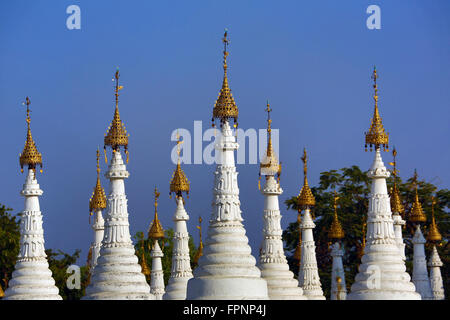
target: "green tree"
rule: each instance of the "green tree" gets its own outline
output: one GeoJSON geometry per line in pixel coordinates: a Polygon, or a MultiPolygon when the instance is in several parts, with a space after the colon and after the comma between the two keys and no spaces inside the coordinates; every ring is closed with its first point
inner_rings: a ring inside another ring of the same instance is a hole
{"type": "MultiPolygon", "coordinates": [[[[316,252],[320,278],[325,295],[330,297],[331,275],[331,258],[329,254],[329,246],[328,231],[333,218],[333,190],[339,193],[338,210],[339,219],[345,232],[345,237],[342,242],[345,250],[343,260],[346,277],[348,291],[354,280],[360,260],[358,256],[358,252],[361,246],[363,234],[363,225],[367,216],[368,206],[368,199],[371,181],[368,177],[366,172],[361,171],[358,166],[333,170],[321,173],[319,185],[311,189],[316,199],[316,205],[313,209],[316,227],[314,233],[316,244],[316,252]]],[[[450,191],[446,189],[439,190],[433,184],[423,181],[418,181],[418,194],[424,210],[428,217],[428,222],[431,221],[431,198],[434,193],[437,199],[437,203],[435,207],[435,214],[438,227],[443,237],[442,244],[437,248],[444,265],[442,272],[446,294],[448,295],[449,281],[448,273],[449,263],[448,253],[449,249],[448,237],[449,221],[450,191]]],[[[283,234],[288,261],[293,272],[298,275],[298,267],[293,258],[293,253],[298,242],[298,222],[290,224],[283,234]]],[[[415,192],[411,178],[404,183],[399,178],[397,182],[402,200],[403,200],[407,219],[411,205],[414,199],[415,192]]],[[[409,222],[403,232],[406,245],[407,264],[407,271],[411,273],[412,261],[412,250],[411,239],[413,229],[409,222]]],[[[297,195],[285,201],[288,209],[297,210],[297,195]]],[[[388,190],[393,184],[392,176],[387,180],[388,190]]],[[[427,247],[427,253],[429,256],[431,247],[427,247]]]]}
{"type": "MultiPolygon", "coordinates": [[[[164,256],[161,260],[163,269],[165,286],[167,284],[170,277],[172,262],[172,255],[174,243],[173,242],[174,230],[170,228],[164,231],[165,235],[163,239],[159,240],[159,243],[163,252],[164,256]]],[[[152,241],[144,237],[144,232],[137,232],[133,238],[135,245],[136,254],[139,258],[139,262],[141,265],[142,249],[142,243],[147,264],[151,270],[151,260],[150,253],[152,241]]],[[[191,268],[194,269],[193,258],[197,251],[197,249],[194,243],[192,236],[189,236],[189,240],[188,244],[189,248],[191,264],[191,268]]]]}
{"type": "Polygon", "coordinates": [[[3,205],[0,205],[0,284],[5,291],[6,287],[6,283],[11,278],[19,251],[20,245],[19,243],[20,239],[20,231],[19,220],[16,220],[16,216],[11,215],[12,208],[8,208],[3,205]]]}

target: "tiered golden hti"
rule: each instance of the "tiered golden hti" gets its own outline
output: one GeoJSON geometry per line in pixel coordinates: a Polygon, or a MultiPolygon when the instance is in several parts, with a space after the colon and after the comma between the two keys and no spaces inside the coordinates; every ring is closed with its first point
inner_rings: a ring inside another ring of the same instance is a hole
{"type": "Polygon", "coordinates": [[[307,157],[306,148],[304,148],[304,150],[303,155],[301,159],[303,163],[304,181],[304,183],[301,189],[297,200],[298,207],[299,213],[302,209],[303,208],[307,208],[315,205],[315,199],[310,188],[308,184],[307,177],[307,157]]]}
{"type": "Polygon", "coordinates": [[[148,238],[151,239],[155,240],[164,238],[164,231],[158,218],[157,208],[158,204],[158,199],[160,195],[159,191],[158,193],[156,186],[154,191],[155,199],[154,203],[155,209],[155,213],[154,218],[148,232],[148,238]]]}
{"type": "Polygon", "coordinates": [[[27,165],[29,169],[33,169],[35,171],[37,165],[40,165],[42,173],[42,155],[38,151],[34,141],[32,137],[30,125],[31,120],[30,115],[30,110],[29,106],[31,102],[30,103],[30,98],[26,97],[27,117],[26,115],[27,129],[27,135],[25,145],[23,150],[20,156],[19,160],[21,168],[21,172],[23,172],[23,167],[27,165]]]}
{"type": "Polygon", "coordinates": [[[106,153],[106,146],[110,146],[112,148],[113,152],[120,151],[120,146],[124,147],[127,158],[127,164],[129,159],[128,148],[128,139],[129,135],[126,130],[124,125],[121,120],[119,112],[118,103],[119,91],[124,87],[119,85],[119,71],[117,68],[115,75],[115,110],[113,119],[105,135],[104,142],[105,158],[105,162],[107,162],[106,153]]]}
{"type": "Polygon", "coordinates": [[[265,175],[267,180],[269,176],[273,176],[277,175],[277,179],[279,183],[281,172],[281,163],[279,163],[275,153],[273,150],[271,132],[271,125],[272,121],[270,117],[270,113],[272,110],[270,107],[269,102],[267,102],[266,109],[268,114],[267,123],[267,127],[268,143],[265,157],[262,160],[260,164],[258,187],[260,190],[261,186],[260,181],[261,175],[265,175]]]}
{"type": "Polygon", "coordinates": [[[382,119],[380,116],[378,108],[378,95],[377,80],[378,76],[375,66],[374,68],[372,78],[374,81],[373,89],[374,87],[374,96],[373,96],[375,104],[373,117],[371,120],[371,125],[369,131],[365,133],[365,149],[367,152],[367,147],[369,144],[371,152],[374,145],[375,150],[383,146],[384,151],[388,151],[389,135],[390,134],[386,133],[382,123],[382,119]]]}
{"type": "Polygon", "coordinates": [[[197,265],[198,263],[199,258],[203,255],[203,250],[202,233],[202,229],[201,222],[202,224],[202,219],[203,218],[199,217],[199,226],[196,227],[199,229],[199,246],[195,255],[193,259],[194,264],[197,265]]]}
{"type": "Polygon", "coordinates": [[[393,162],[389,163],[389,164],[393,166],[393,170],[392,171],[394,183],[393,187],[391,190],[390,196],[391,210],[393,213],[397,213],[401,215],[403,215],[404,211],[404,207],[401,201],[399,190],[397,184],[397,177],[398,171],[396,168],[396,158],[397,152],[395,148],[395,146],[392,153],[393,154],[394,160],[393,162]]]}
{"type": "Polygon", "coordinates": [[[94,189],[91,197],[89,203],[90,216],[92,216],[94,211],[98,210],[102,210],[106,208],[106,197],[105,192],[101,185],[100,176],[100,165],[99,163],[100,153],[98,149],[96,154],[97,158],[97,178],[96,185],[94,189]]]}
{"type": "Polygon", "coordinates": [[[177,198],[182,196],[182,192],[185,192],[189,198],[189,196],[190,184],[184,172],[181,168],[180,163],[180,146],[183,142],[184,141],[180,141],[180,136],[177,132],[177,148],[178,160],[176,168],[172,174],[172,178],[170,184],[170,191],[169,193],[171,198],[173,192],[175,194],[177,198]]]}
{"type": "Polygon", "coordinates": [[[411,210],[409,218],[410,221],[414,223],[423,223],[427,221],[426,216],[423,211],[421,204],[419,201],[418,193],[417,172],[415,169],[413,180],[413,182],[415,186],[415,196],[413,204],[411,210]]]}
{"type": "Polygon", "coordinates": [[[436,203],[436,198],[434,197],[432,197],[432,216],[431,223],[429,226],[428,230],[427,239],[428,241],[433,243],[437,243],[441,242],[442,238],[442,236],[439,231],[435,220],[434,208],[436,203]]]}
{"type": "Polygon", "coordinates": [[[222,87],[220,91],[213,110],[212,125],[215,128],[215,118],[220,119],[221,126],[226,120],[227,122],[230,118],[234,119],[234,127],[237,127],[238,109],[235,102],[228,84],[227,73],[227,59],[228,55],[227,46],[229,44],[229,40],[227,37],[227,30],[225,30],[224,36],[222,40],[224,47],[224,52],[223,63],[224,75],[222,87]]]}
{"type": "Polygon", "coordinates": [[[341,223],[339,221],[337,213],[337,201],[339,198],[335,191],[334,196],[334,205],[333,203],[334,208],[334,212],[333,221],[331,225],[330,229],[328,233],[328,238],[334,240],[338,240],[343,239],[345,234],[344,233],[341,223]]]}

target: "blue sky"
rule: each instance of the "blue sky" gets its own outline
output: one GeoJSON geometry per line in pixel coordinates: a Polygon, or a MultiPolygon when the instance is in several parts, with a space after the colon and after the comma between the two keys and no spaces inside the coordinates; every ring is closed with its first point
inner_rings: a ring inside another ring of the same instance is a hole
{"type": "MultiPolygon", "coordinates": [[[[121,116],[130,134],[130,178],[126,181],[130,218],[131,234],[147,228],[153,217],[153,189],[156,184],[161,192],[159,214],[164,227],[171,227],[175,204],[168,196],[170,178],[174,167],[169,156],[174,144],[169,135],[178,127],[193,130],[194,120],[202,120],[204,129],[209,127],[214,103],[221,85],[222,36],[224,27],[228,28],[230,37],[229,82],[239,109],[239,125],[244,129],[266,127],[265,101],[269,98],[272,108],[273,127],[280,129],[280,157],[283,162],[282,228],[296,220],[295,211],[286,211],[283,201],[299,191],[302,181],[300,156],[305,145],[309,153],[309,182],[315,186],[322,171],[355,165],[368,169],[374,153],[364,153],[364,133],[369,127],[373,109],[371,71],[376,64],[379,74],[379,106],[385,127],[390,134],[390,144],[397,147],[400,173],[403,178],[411,176],[415,167],[420,177],[443,188],[449,188],[450,150],[449,146],[450,56],[450,1],[169,1],[31,1],[2,1],[0,5],[0,125],[2,157],[1,164],[0,202],[19,212],[23,207],[23,199],[19,193],[26,175],[20,173],[18,155],[23,149],[26,134],[25,113],[21,103],[28,95],[32,102],[32,132],[44,162],[44,173],[37,176],[44,193],[41,199],[47,248],[57,248],[70,252],[80,247],[83,263],[93,236],[88,221],[88,202],[95,183],[95,149],[103,146],[104,134],[113,116],[114,100],[111,80],[116,66],[120,66],[123,88],[120,100],[121,116]],[[73,3],[81,7],[81,30],[68,30],[66,8],[73,3]],[[381,30],[368,30],[366,9],[371,3],[381,7],[381,30]]],[[[237,165],[244,222],[253,252],[257,253],[261,238],[263,199],[257,188],[258,165],[237,165]]],[[[205,219],[210,215],[214,166],[204,165],[183,165],[191,184],[191,195],[185,204],[191,219],[187,227],[198,241],[196,226],[199,214],[205,219]]],[[[391,161],[391,154],[383,153],[385,163],[391,161]]],[[[103,178],[103,185],[108,191],[108,182],[103,178]]]]}

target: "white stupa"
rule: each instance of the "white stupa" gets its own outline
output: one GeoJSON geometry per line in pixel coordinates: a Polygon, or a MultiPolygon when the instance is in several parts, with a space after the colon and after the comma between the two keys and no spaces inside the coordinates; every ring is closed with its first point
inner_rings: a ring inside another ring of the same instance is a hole
{"type": "Polygon", "coordinates": [[[397,184],[397,179],[396,158],[397,152],[395,148],[393,150],[394,161],[392,163],[394,167],[392,173],[394,177],[394,185],[391,191],[390,196],[390,200],[394,230],[395,240],[403,260],[406,260],[405,251],[405,244],[403,240],[402,231],[403,228],[406,223],[406,221],[402,219],[402,216],[400,215],[404,213],[404,207],[401,201],[397,184]]]}
{"type": "Polygon", "coordinates": [[[347,296],[347,300],[419,300],[421,296],[416,293],[414,284],[410,281],[410,277],[406,270],[405,264],[398,248],[394,232],[392,216],[390,206],[390,200],[387,192],[386,179],[390,174],[384,165],[381,156],[381,144],[386,148],[388,144],[388,136],[384,130],[379,113],[377,103],[378,99],[376,82],[377,76],[375,68],[373,78],[375,82],[374,86],[375,92],[374,98],[375,102],[375,108],[370,129],[366,134],[366,145],[375,146],[375,159],[367,175],[372,179],[371,192],[369,196],[369,205],[367,221],[366,243],[359,270],[351,287],[351,291],[347,296]]]}
{"type": "Polygon", "coordinates": [[[421,294],[422,300],[429,300],[433,299],[429,276],[428,275],[427,264],[424,247],[426,241],[421,231],[419,223],[414,234],[412,241],[414,248],[413,265],[413,269],[412,280],[416,288],[416,291],[421,294]]]}
{"type": "MultiPolygon", "coordinates": [[[[190,261],[189,244],[189,234],[187,230],[186,222],[190,219],[184,207],[184,200],[182,196],[182,192],[189,193],[189,182],[180,165],[180,160],[178,160],[177,166],[173,174],[170,186],[170,192],[175,194],[177,206],[173,219],[175,228],[174,233],[174,245],[172,255],[172,259],[171,274],[166,288],[166,292],[163,298],[165,300],[186,300],[187,281],[193,277],[190,261]]],[[[182,142],[178,140],[177,145],[179,146],[182,142]]]]}
{"type": "Polygon", "coordinates": [[[332,267],[331,284],[331,292],[330,296],[331,300],[346,300],[347,291],[346,287],[345,274],[342,258],[344,254],[344,250],[340,241],[344,238],[344,232],[341,224],[338,219],[337,212],[337,201],[339,198],[335,192],[334,201],[334,212],[333,221],[330,228],[328,235],[329,239],[335,242],[331,246],[332,267]]]}
{"type": "Polygon", "coordinates": [[[304,164],[304,183],[298,197],[298,206],[299,210],[304,209],[300,225],[302,237],[301,248],[301,257],[298,276],[299,286],[303,289],[303,293],[307,298],[309,300],[325,300],[321,286],[318,270],[316,255],[316,248],[313,236],[313,230],[315,226],[310,213],[310,207],[315,205],[315,199],[308,184],[307,177],[307,156],[305,148],[302,160],[304,164]]]}
{"type": "Polygon", "coordinates": [[[225,31],[224,42],[224,76],[223,85],[213,111],[213,118],[220,118],[221,133],[215,146],[217,163],[215,174],[211,217],[209,223],[208,233],[203,253],[198,262],[198,266],[194,270],[194,277],[188,281],[187,292],[187,299],[213,299],[230,300],[253,299],[268,299],[267,283],[261,276],[261,272],[256,266],[256,259],[252,256],[251,251],[242,221],[240,206],[238,182],[234,159],[234,152],[238,147],[229,123],[229,118],[234,118],[236,124],[238,110],[229,89],[226,71],[227,67],[226,60],[228,53],[226,49],[228,42],[225,31]]]}
{"type": "Polygon", "coordinates": [[[89,253],[89,257],[90,275],[91,275],[97,263],[97,260],[100,254],[101,242],[102,244],[104,233],[104,220],[102,214],[102,210],[106,208],[106,196],[104,190],[101,185],[100,178],[100,168],[99,161],[100,153],[97,149],[97,178],[96,185],[89,203],[90,214],[94,216],[94,223],[92,224],[92,228],[94,232],[94,239],[90,246],[89,253]]]}
{"type": "Polygon", "coordinates": [[[42,167],[42,155],[38,151],[32,138],[30,126],[30,111],[29,109],[30,101],[28,97],[26,98],[27,114],[27,136],[25,146],[20,158],[20,163],[23,173],[23,167],[28,166],[27,176],[20,195],[25,196],[25,204],[24,209],[20,214],[20,248],[13,273],[9,285],[4,294],[4,300],[62,300],[50,270],[45,251],[44,241],[43,218],[40,209],[39,202],[39,198],[43,193],[36,179],[36,168],[38,164],[42,167]]]}
{"type": "Polygon", "coordinates": [[[260,167],[260,175],[265,176],[265,185],[261,191],[264,196],[264,218],[263,238],[259,262],[258,266],[261,270],[262,277],[267,281],[269,298],[273,300],[306,300],[302,288],[298,287],[298,281],[294,278],[294,274],[290,271],[284,251],[282,237],[282,231],[280,222],[281,217],[278,197],[283,191],[279,183],[275,178],[275,175],[280,175],[281,169],[281,165],[278,160],[272,146],[271,131],[270,106],[267,102],[268,122],[268,126],[267,130],[268,136],[268,144],[265,156],[261,162],[260,167]]]}
{"type": "Polygon", "coordinates": [[[434,300],[444,300],[445,298],[443,283],[443,281],[440,269],[443,265],[438,253],[436,247],[442,240],[442,236],[439,231],[435,219],[434,210],[434,206],[436,202],[435,196],[432,200],[432,220],[430,225],[428,229],[427,240],[432,243],[433,247],[428,263],[430,270],[430,284],[434,300]]]}
{"type": "Polygon", "coordinates": [[[130,235],[128,217],[127,202],[124,181],[129,175],[120,152],[120,146],[124,146],[128,159],[128,136],[119,115],[118,102],[119,90],[123,88],[119,84],[119,70],[115,74],[116,83],[115,88],[116,105],[114,117],[108,132],[104,140],[106,157],[106,145],[113,149],[112,158],[105,176],[110,180],[110,191],[107,198],[107,204],[104,227],[104,235],[97,264],[92,275],[90,284],[86,289],[86,296],[82,299],[99,300],[107,299],[114,300],[143,299],[145,300],[154,298],[150,293],[150,288],[141,270],[130,235]]]}
{"type": "Polygon", "coordinates": [[[155,196],[155,203],[154,201],[155,211],[155,215],[151,225],[149,229],[148,236],[149,243],[153,243],[152,244],[150,255],[152,259],[152,265],[150,279],[150,290],[151,294],[155,297],[155,300],[162,300],[163,296],[165,292],[164,283],[164,277],[161,258],[164,256],[160,246],[158,240],[164,238],[164,231],[159,220],[157,211],[158,201],[160,194],[155,186],[154,194],[155,196]]]}

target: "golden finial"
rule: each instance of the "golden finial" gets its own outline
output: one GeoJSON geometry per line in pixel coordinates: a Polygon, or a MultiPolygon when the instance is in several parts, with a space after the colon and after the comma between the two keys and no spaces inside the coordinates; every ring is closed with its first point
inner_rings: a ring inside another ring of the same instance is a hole
{"type": "Polygon", "coordinates": [[[35,172],[36,165],[40,165],[41,169],[40,171],[42,172],[42,155],[38,151],[36,147],[35,143],[32,137],[30,126],[31,121],[30,114],[30,110],[29,105],[31,104],[30,99],[26,96],[26,102],[22,104],[27,106],[27,114],[26,118],[27,126],[27,133],[26,142],[23,150],[20,156],[19,160],[21,168],[21,172],[23,172],[23,167],[27,164],[29,169],[33,169],[35,172]]]}
{"type": "Polygon", "coordinates": [[[436,204],[436,198],[434,195],[432,198],[432,205],[431,209],[432,213],[432,220],[428,230],[427,239],[429,242],[433,242],[437,243],[441,241],[442,240],[442,236],[439,231],[435,220],[434,208],[436,204]]]}
{"type": "Polygon", "coordinates": [[[299,211],[297,218],[298,228],[299,235],[299,239],[298,243],[294,252],[293,259],[298,262],[297,263],[298,267],[300,265],[301,257],[301,247],[302,241],[301,222],[301,215],[299,211]]]}
{"type": "Polygon", "coordinates": [[[267,125],[268,143],[265,157],[262,160],[260,164],[259,178],[258,185],[260,190],[260,181],[261,175],[271,176],[278,175],[277,179],[279,182],[279,176],[281,173],[281,165],[278,160],[272,146],[271,131],[271,125],[272,121],[270,117],[270,113],[272,110],[268,101],[267,100],[266,110],[268,115],[267,120],[267,125]]]}
{"type": "Polygon", "coordinates": [[[391,206],[391,210],[393,213],[397,213],[401,215],[403,214],[404,210],[403,204],[402,204],[397,184],[397,175],[399,171],[397,170],[396,165],[397,165],[396,160],[397,150],[396,152],[395,146],[392,153],[394,158],[393,162],[388,163],[393,166],[392,175],[393,173],[394,184],[392,189],[391,190],[390,198],[391,206]]]}
{"type": "Polygon", "coordinates": [[[155,214],[154,219],[148,232],[148,238],[151,239],[156,239],[154,240],[160,239],[164,237],[164,231],[158,218],[157,208],[158,204],[158,199],[160,195],[159,191],[158,193],[156,186],[154,191],[155,199],[154,203],[155,209],[155,214]]]}
{"type": "Polygon", "coordinates": [[[315,199],[310,188],[308,184],[307,177],[307,157],[306,148],[304,148],[303,157],[302,155],[301,159],[303,163],[304,181],[304,183],[298,197],[298,210],[300,210],[305,207],[314,206],[315,204],[315,199]]]}
{"type": "Polygon", "coordinates": [[[125,152],[127,156],[127,164],[129,159],[128,148],[128,139],[129,135],[126,130],[125,126],[121,120],[119,112],[118,103],[119,91],[124,88],[119,83],[119,69],[117,68],[115,75],[115,111],[113,119],[108,129],[107,134],[105,134],[104,142],[105,158],[105,162],[107,161],[106,154],[106,146],[110,146],[113,150],[113,152],[120,150],[120,146],[124,146],[125,152]]]}
{"type": "Polygon", "coordinates": [[[372,78],[374,81],[374,96],[373,96],[375,104],[373,117],[371,121],[371,125],[369,131],[365,133],[365,149],[367,152],[367,145],[369,145],[371,151],[373,145],[377,150],[382,145],[384,150],[388,151],[389,134],[385,132],[385,130],[382,124],[382,120],[379,114],[378,105],[378,95],[377,80],[378,76],[377,74],[376,67],[374,67],[372,78]]]}
{"type": "Polygon", "coordinates": [[[186,192],[188,198],[189,196],[190,184],[184,172],[181,168],[180,163],[180,145],[185,141],[180,141],[180,136],[178,132],[177,133],[177,148],[178,160],[176,168],[173,173],[172,175],[172,179],[170,183],[170,190],[169,194],[171,198],[172,192],[175,193],[176,197],[182,197],[182,192],[186,192]]]}
{"type": "Polygon", "coordinates": [[[423,211],[421,204],[419,201],[418,194],[417,171],[415,170],[413,178],[413,182],[415,186],[415,198],[411,209],[410,216],[410,221],[414,223],[421,223],[426,222],[426,216],[423,211]]]}
{"type": "Polygon", "coordinates": [[[328,238],[338,240],[344,238],[344,232],[342,228],[341,224],[338,219],[337,210],[337,202],[339,198],[337,195],[336,191],[334,191],[334,216],[332,224],[328,234],[328,238]]]}
{"type": "Polygon", "coordinates": [[[104,190],[101,185],[100,178],[100,165],[99,163],[100,153],[98,148],[96,153],[97,161],[97,178],[96,185],[92,194],[89,204],[90,216],[92,216],[94,210],[102,210],[106,208],[106,196],[104,190]]]}
{"type": "Polygon", "coordinates": [[[199,226],[197,226],[197,229],[199,229],[199,246],[195,255],[193,261],[195,264],[199,264],[198,263],[199,258],[203,255],[203,250],[202,233],[202,229],[201,222],[202,224],[202,219],[200,216],[198,220],[199,222],[199,226]]]}
{"type": "Polygon", "coordinates": [[[145,255],[144,243],[142,240],[141,249],[141,264],[142,272],[145,276],[147,278],[150,276],[151,272],[149,267],[147,263],[145,255]]]}
{"type": "Polygon", "coordinates": [[[238,109],[235,102],[230,89],[228,85],[227,72],[227,59],[228,55],[227,46],[229,44],[229,40],[227,37],[227,29],[225,29],[224,37],[223,37],[222,41],[224,45],[224,52],[223,50],[224,57],[223,66],[224,70],[224,74],[223,83],[213,110],[212,125],[214,127],[215,118],[221,119],[220,120],[221,125],[230,118],[234,118],[234,127],[237,127],[238,109]]]}

